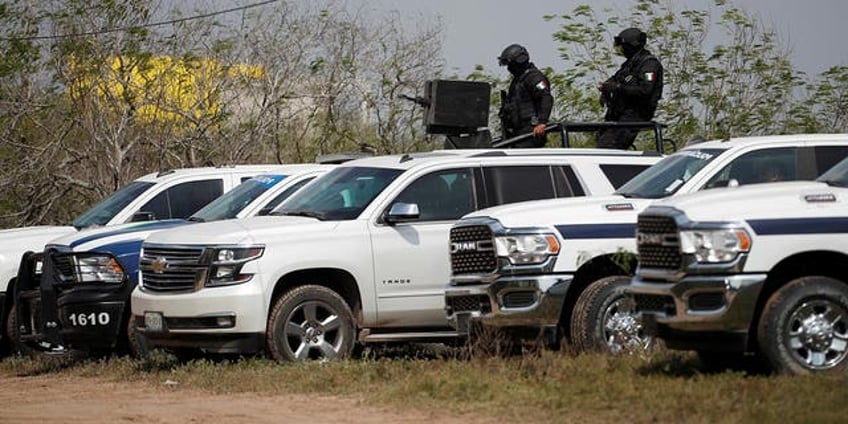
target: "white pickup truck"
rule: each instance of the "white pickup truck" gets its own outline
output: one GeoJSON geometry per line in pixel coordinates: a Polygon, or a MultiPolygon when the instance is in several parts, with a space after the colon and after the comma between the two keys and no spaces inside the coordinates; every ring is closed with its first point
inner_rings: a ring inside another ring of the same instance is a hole
{"type": "Polygon", "coordinates": [[[637,349],[650,343],[650,338],[645,336],[625,292],[636,265],[634,237],[638,213],[658,199],[719,187],[764,183],[778,177],[785,180],[812,180],[848,154],[848,135],[796,135],[742,138],[693,144],[667,157],[620,188],[615,195],[582,199],[562,199],[530,202],[477,211],[461,219],[450,231],[452,275],[445,293],[446,314],[453,327],[466,334],[480,326],[499,329],[515,340],[538,340],[557,346],[563,337],[577,350],[604,350],[616,352],[626,349],[637,349]]]}
{"type": "Polygon", "coordinates": [[[141,283],[133,293],[131,303],[137,326],[153,346],[202,349],[211,352],[256,352],[265,349],[275,360],[328,360],[349,355],[356,342],[370,342],[455,340],[456,332],[450,329],[444,315],[444,285],[449,276],[447,242],[449,229],[458,217],[480,208],[526,200],[608,194],[620,184],[660,159],[657,154],[587,149],[520,149],[516,150],[450,150],[362,159],[344,164],[313,182],[309,190],[295,194],[274,213],[281,215],[195,225],[151,235],[144,244],[140,261],[141,283]]]}
{"type": "Polygon", "coordinates": [[[670,349],[695,349],[706,367],[716,367],[764,364],[777,373],[802,374],[821,372],[844,373],[848,366],[848,203],[848,160],[844,160],[814,182],[796,182],[702,193],[657,203],[638,216],[637,234],[640,263],[635,277],[629,289],[642,316],[646,332],[660,337],[670,349]]]}
{"type": "MultiPolygon", "coordinates": [[[[29,251],[41,252],[50,240],[88,228],[135,222],[175,218],[186,218],[217,197],[255,175],[273,170],[278,165],[241,165],[234,166],[181,169],[149,174],[139,178],[114,193],[81,215],[69,226],[38,226],[10,229],[0,231],[0,322],[6,323],[12,300],[7,294],[12,290],[23,253],[29,251]]],[[[2,342],[5,348],[9,338],[3,333],[2,342]]]]}

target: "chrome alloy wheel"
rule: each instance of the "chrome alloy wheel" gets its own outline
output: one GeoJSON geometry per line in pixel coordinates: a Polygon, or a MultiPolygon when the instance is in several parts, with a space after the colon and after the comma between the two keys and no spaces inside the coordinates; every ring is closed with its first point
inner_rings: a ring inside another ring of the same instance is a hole
{"type": "Polygon", "coordinates": [[[307,301],[294,308],[287,318],[284,331],[285,341],[287,347],[295,358],[299,360],[332,360],[340,355],[340,351],[344,343],[344,332],[340,330],[342,321],[337,312],[327,304],[321,301],[307,301]]]}
{"type": "Polygon", "coordinates": [[[652,341],[651,337],[644,335],[640,321],[637,317],[632,300],[627,297],[620,297],[611,303],[606,309],[603,316],[604,336],[609,351],[614,354],[618,354],[627,352],[632,353],[647,350],[650,346],[652,341]]]}
{"type": "Polygon", "coordinates": [[[838,304],[826,299],[818,299],[805,302],[791,312],[784,331],[784,340],[793,358],[805,367],[814,370],[822,370],[831,368],[843,361],[848,353],[848,312],[838,304]]]}

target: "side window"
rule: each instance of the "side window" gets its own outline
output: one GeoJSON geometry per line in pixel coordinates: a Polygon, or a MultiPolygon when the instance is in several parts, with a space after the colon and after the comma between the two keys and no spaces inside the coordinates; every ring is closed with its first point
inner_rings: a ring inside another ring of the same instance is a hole
{"type": "Polygon", "coordinates": [[[188,217],[210,202],[223,194],[223,179],[215,179],[211,180],[195,181],[177,185],[168,189],[170,198],[171,210],[171,218],[184,218],[188,217]]]}
{"type": "Polygon", "coordinates": [[[552,169],[556,191],[556,197],[560,198],[565,197],[573,197],[584,196],[585,192],[580,182],[572,168],[569,166],[555,166],[552,169]]]}
{"type": "Polygon", "coordinates": [[[550,166],[502,166],[484,168],[484,176],[486,189],[489,196],[489,202],[491,206],[525,201],[555,198],[555,190],[550,166]]]}
{"type": "Polygon", "coordinates": [[[798,179],[797,164],[798,149],[794,147],[785,147],[781,148],[762,149],[743,154],[727,165],[708,182],[704,188],[726,187],[733,180],[740,185],[763,183],[781,181],[793,181],[798,179]]]}
{"type": "Polygon", "coordinates": [[[456,169],[436,172],[422,176],[405,188],[393,202],[414,203],[419,206],[419,221],[455,220],[475,209],[475,198],[470,169],[456,169]]]}
{"type": "Polygon", "coordinates": [[[616,190],[638,174],[649,167],[646,165],[622,164],[601,164],[600,168],[611,184],[616,190]]]}
{"type": "Polygon", "coordinates": [[[824,173],[847,156],[848,156],[848,146],[816,146],[814,148],[816,164],[817,177],[824,173]]]}
{"type": "Polygon", "coordinates": [[[157,220],[169,218],[171,216],[170,211],[170,204],[168,191],[164,191],[158,194],[139,209],[139,212],[144,212],[152,214],[152,219],[157,220]]]}
{"type": "Polygon", "coordinates": [[[316,177],[309,177],[297,182],[286,189],[275,197],[260,210],[259,213],[261,215],[265,215],[274,209],[289,197],[309,182],[310,182],[316,177]]]}
{"type": "Polygon", "coordinates": [[[143,212],[151,212],[156,220],[174,218],[186,218],[216,198],[223,194],[223,180],[219,179],[188,182],[176,185],[159,194],[139,209],[143,212]]]}

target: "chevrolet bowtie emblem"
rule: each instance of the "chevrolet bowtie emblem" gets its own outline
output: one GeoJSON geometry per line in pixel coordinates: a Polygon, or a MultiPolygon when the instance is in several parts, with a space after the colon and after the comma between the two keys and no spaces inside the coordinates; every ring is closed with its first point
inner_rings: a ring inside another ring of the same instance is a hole
{"type": "Polygon", "coordinates": [[[154,273],[160,274],[164,272],[168,268],[168,264],[167,260],[163,257],[158,257],[151,263],[151,268],[154,273]]]}

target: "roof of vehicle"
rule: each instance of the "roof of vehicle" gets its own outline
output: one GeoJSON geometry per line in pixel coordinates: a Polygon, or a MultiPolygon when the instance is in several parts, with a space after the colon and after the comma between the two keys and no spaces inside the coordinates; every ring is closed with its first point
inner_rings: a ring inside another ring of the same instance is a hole
{"type": "Polygon", "coordinates": [[[848,134],[795,134],[791,135],[752,136],[746,137],[734,137],[727,139],[691,143],[685,146],[684,149],[706,149],[715,148],[726,149],[731,147],[783,143],[789,144],[811,142],[836,142],[848,144],[848,134]]]}
{"type": "Polygon", "coordinates": [[[249,176],[264,174],[279,174],[286,175],[320,169],[331,169],[333,165],[309,164],[276,164],[254,165],[230,165],[214,167],[181,168],[152,173],[142,176],[136,180],[161,183],[190,176],[219,175],[226,173],[249,176]]]}
{"type": "Polygon", "coordinates": [[[577,148],[535,148],[533,149],[473,149],[437,150],[425,152],[380,156],[359,159],[344,163],[340,166],[352,166],[390,168],[406,170],[424,164],[465,159],[495,157],[501,158],[512,157],[571,157],[575,158],[586,157],[596,158],[601,157],[659,157],[658,153],[652,151],[648,152],[624,150],[577,148]]]}

